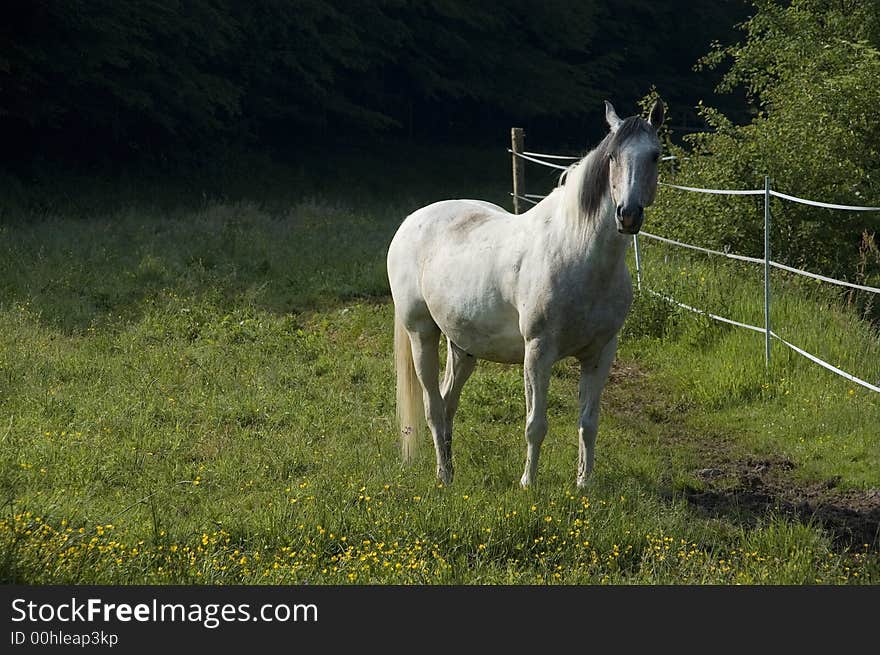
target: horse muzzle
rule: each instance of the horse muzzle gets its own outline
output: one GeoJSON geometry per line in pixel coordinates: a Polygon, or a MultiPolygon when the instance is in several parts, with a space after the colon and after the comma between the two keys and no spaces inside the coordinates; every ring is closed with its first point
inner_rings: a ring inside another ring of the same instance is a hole
{"type": "Polygon", "coordinates": [[[616,219],[618,232],[622,234],[638,234],[644,219],[644,207],[640,205],[626,206],[619,204],[616,208],[616,219]]]}

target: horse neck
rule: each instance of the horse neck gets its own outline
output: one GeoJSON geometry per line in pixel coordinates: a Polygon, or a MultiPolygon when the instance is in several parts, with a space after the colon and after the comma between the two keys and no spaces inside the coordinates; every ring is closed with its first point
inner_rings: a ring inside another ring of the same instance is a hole
{"type": "MultiPolygon", "coordinates": [[[[569,215],[559,216],[563,220],[554,221],[557,228],[551,238],[553,243],[548,245],[564,265],[573,270],[581,271],[594,279],[614,275],[621,265],[630,242],[628,237],[618,232],[615,217],[615,209],[610,193],[606,192],[595,215],[587,216],[580,207],[576,210],[568,208],[569,215]]],[[[567,210],[563,207],[563,214],[567,210]]]]}

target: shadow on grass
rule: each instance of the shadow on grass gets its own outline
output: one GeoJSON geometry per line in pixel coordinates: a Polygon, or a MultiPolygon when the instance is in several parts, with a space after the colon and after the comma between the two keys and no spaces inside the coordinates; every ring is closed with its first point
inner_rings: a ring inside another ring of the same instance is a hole
{"type": "Polygon", "coordinates": [[[25,306],[41,322],[64,333],[79,333],[94,325],[121,324],[138,320],[153,305],[169,295],[210,302],[227,311],[243,306],[279,313],[295,313],[388,295],[384,258],[389,243],[403,217],[420,206],[449,197],[476,197],[507,204],[507,153],[456,147],[427,147],[380,143],[375,149],[358,148],[336,153],[303,153],[300,164],[279,163],[260,156],[247,156],[180,177],[151,174],[87,178],[71,176],[9,184],[0,207],[0,304],[25,306]]]}

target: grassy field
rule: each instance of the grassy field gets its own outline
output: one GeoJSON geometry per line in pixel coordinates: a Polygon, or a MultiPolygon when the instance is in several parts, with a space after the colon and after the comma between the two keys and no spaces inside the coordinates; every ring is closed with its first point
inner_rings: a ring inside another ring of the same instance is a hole
{"type": "MultiPolygon", "coordinates": [[[[429,446],[410,469],[400,465],[393,406],[392,321],[384,263],[386,246],[405,213],[437,197],[475,196],[505,203],[506,158],[452,152],[436,162],[443,184],[401,162],[399,176],[363,167],[357,157],[311,183],[298,179],[220,194],[182,186],[178,193],[106,189],[38,202],[24,193],[4,207],[0,242],[0,580],[19,583],[385,584],[390,583],[492,584],[880,583],[876,530],[880,501],[880,398],[775,346],[771,373],[764,373],[762,335],[714,324],[645,295],[639,297],[622,335],[620,355],[604,396],[595,476],[586,495],[575,491],[577,369],[571,362],[557,364],[551,388],[550,427],[535,489],[517,488],[525,454],[521,369],[482,363],[465,389],[456,427],[456,481],[448,489],[437,485],[429,446]]],[[[880,380],[880,337],[832,295],[779,277],[778,331],[792,341],[867,380],[880,380]]],[[[646,246],[646,281],[688,303],[760,325],[760,271],[743,270],[646,246]]]]}

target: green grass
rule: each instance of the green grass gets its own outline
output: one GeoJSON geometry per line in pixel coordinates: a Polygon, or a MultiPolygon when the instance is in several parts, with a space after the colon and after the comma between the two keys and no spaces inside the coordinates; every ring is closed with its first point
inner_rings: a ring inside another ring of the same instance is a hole
{"type": "MultiPolygon", "coordinates": [[[[801,486],[834,478],[842,492],[878,488],[879,399],[776,347],[771,374],[764,373],[761,335],[716,326],[640,296],[623,335],[618,367],[604,394],[595,476],[586,494],[575,492],[577,369],[569,362],[557,364],[550,392],[550,433],[542,453],[538,486],[525,492],[517,487],[525,456],[521,370],[483,363],[465,389],[456,426],[456,481],[448,488],[438,486],[428,443],[412,467],[401,466],[393,417],[392,319],[383,264],[386,246],[403,215],[430,199],[427,188],[393,195],[374,172],[377,185],[285,203],[246,196],[180,204],[145,200],[86,202],[47,202],[39,212],[23,201],[0,229],[0,578],[7,583],[271,583],[614,584],[753,583],[795,584],[880,582],[877,544],[842,543],[818,521],[803,520],[776,506],[760,511],[700,511],[693,494],[736,487],[727,464],[776,457],[791,463],[778,480],[801,486]],[[695,472],[718,464],[725,474],[711,486],[695,472]]],[[[779,301],[780,329],[787,320],[793,342],[876,381],[878,340],[857,318],[806,289],[792,288],[790,301],[779,301]],[[829,339],[820,304],[844,338],[829,339]]],[[[701,276],[718,282],[718,288],[687,297],[684,286],[667,290],[699,305],[756,322],[747,274],[707,268],[701,276]]],[[[488,184],[483,191],[446,176],[436,193],[504,200],[503,186],[488,184]]],[[[680,260],[663,261],[645,253],[658,287],[676,275],[680,260]]],[[[689,276],[703,270],[694,259],[689,276]]]]}
{"type": "MultiPolygon", "coordinates": [[[[631,341],[626,350],[645,364],[665,370],[678,392],[711,413],[711,421],[740,426],[740,438],[757,451],[783,454],[799,464],[799,473],[811,479],[839,478],[842,486],[866,489],[877,488],[880,465],[880,394],[829,372],[774,339],[771,343],[771,369],[765,370],[764,334],[722,324],[666,304],[663,300],[643,296],[630,317],[627,329],[644,337],[631,341]],[[643,315],[647,317],[647,330],[638,325],[643,315]]],[[[862,298],[842,294],[838,288],[776,271],[771,276],[772,329],[789,342],[876,386],[880,381],[880,331],[852,309],[862,298]]],[[[693,307],[755,326],[763,326],[763,272],[761,266],[722,262],[654,243],[644,247],[644,284],[693,307]]]]}

